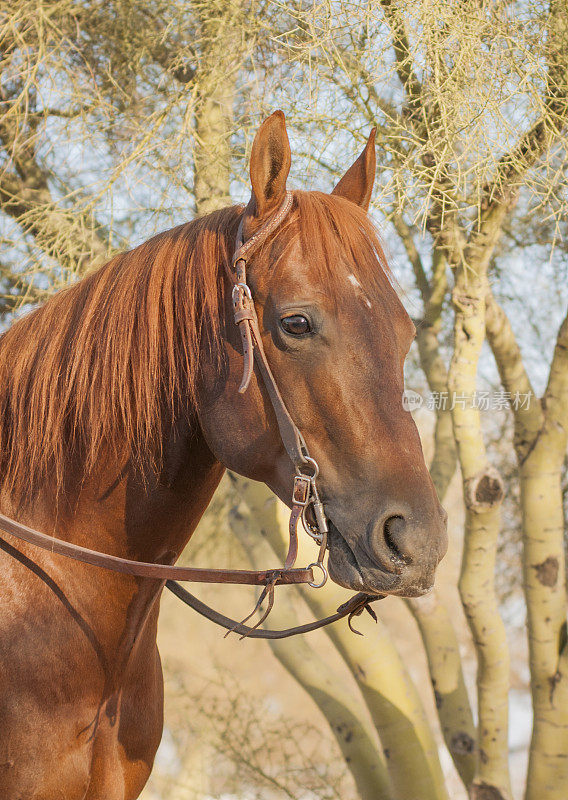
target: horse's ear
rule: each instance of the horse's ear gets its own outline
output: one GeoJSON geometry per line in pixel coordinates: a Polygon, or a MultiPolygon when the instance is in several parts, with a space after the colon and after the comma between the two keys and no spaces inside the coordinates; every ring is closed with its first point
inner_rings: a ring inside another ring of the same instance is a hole
{"type": "Polygon", "coordinates": [[[250,163],[250,174],[252,189],[252,195],[246,213],[260,219],[271,213],[282,203],[286,190],[286,183],[291,164],[291,152],[285,124],[285,116],[281,110],[277,110],[262,123],[255,137],[252,148],[250,163]]]}
{"type": "Polygon", "coordinates": [[[334,189],[332,194],[341,196],[368,210],[374,183],[376,167],[375,138],[377,128],[373,128],[363,151],[341,179],[334,189]]]}

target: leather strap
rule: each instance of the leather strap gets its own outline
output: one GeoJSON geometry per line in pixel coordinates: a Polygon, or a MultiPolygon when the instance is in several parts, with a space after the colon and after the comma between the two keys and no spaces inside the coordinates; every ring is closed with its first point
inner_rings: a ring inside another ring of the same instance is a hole
{"type": "Polygon", "coordinates": [[[240,331],[243,350],[243,378],[239,389],[239,393],[244,393],[248,387],[252,375],[254,358],[256,360],[264,385],[274,410],[281,438],[288,455],[296,468],[301,469],[307,465],[307,449],[301,433],[293,421],[287,409],[279,390],[268,362],[264,349],[253,300],[244,288],[246,284],[237,283],[235,287],[234,298],[234,317],[240,331]]]}
{"type": "Polygon", "coordinates": [[[304,509],[300,506],[295,504],[292,508],[289,520],[289,545],[287,554],[284,565],[286,569],[292,568],[297,557],[298,547],[298,539],[297,530],[298,522],[304,509]]]}
{"type": "Polygon", "coordinates": [[[385,597],[385,595],[367,595],[363,593],[359,593],[350,598],[347,602],[339,606],[335,613],[319,620],[283,630],[263,629],[253,628],[232,619],[211,608],[174,581],[167,581],[166,585],[168,589],[188,606],[210,621],[232,632],[239,634],[243,638],[255,638],[276,640],[310,632],[331,624],[343,618],[348,617],[348,623],[351,630],[356,633],[361,633],[352,627],[352,617],[360,615],[365,609],[376,622],[377,618],[369,604],[385,597]]]}
{"type": "Polygon", "coordinates": [[[314,578],[311,566],[305,569],[279,569],[259,571],[204,569],[138,562],[98,552],[45,535],[0,514],[0,529],[14,537],[52,553],[116,572],[133,576],[165,580],[166,587],[183,602],[198,613],[214,623],[245,638],[280,639],[313,631],[348,616],[349,627],[357,634],[351,623],[352,618],[367,610],[376,621],[376,616],[368,604],[384,597],[358,593],[338,608],[336,613],[316,621],[284,630],[258,629],[259,625],[266,619],[274,601],[274,585],[286,584],[313,583],[314,578]],[[235,584],[264,585],[263,593],[252,613],[256,611],[267,593],[269,597],[268,608],[256,625],[251,627],[227,617],[205,604],[176,582],[181,580],[197,582],[235,584]]]}
{"type": "Polygon", "coordinates": [[[46,535],[24,525],[0,513],[0,529],[18,539],[55,554],[115,572],[143,578],[151,578],[165,581],[169,579],[205,583],[254,585],[310,583],[314,581],[313,571],[310,567],[303,569],[273,569],[256,571],[250,570],[208,569],[142,562],[126,559],[96,551],[46,535]]]}
{"type": "Polygon", "coordinates": [[[320,545],[318,560],[312,566],[319,566],[324,576],[321,584],[310,583],[314,587],[323,585],[327,579],[327,572],[323,566],[328,530],[327,522],[315,481],[319,471],[317,464],[309,455],[307,447],[300,431],[292,419],[280,392],[266,357],[252,293],[247,283],[247,260],[251,255],[281,223],[292,207],[292,195],[288,191],[280,208],[250,239],[244,242],[243,237],[244,214],[239,226],[233,259],[233,274],[234,286],[232,295],[235,324],[239,327],[243,351],[243,375],[238,392],[244,393],[248,387],[252,376],[255,359],[275,414],[282,442],[296,470],[289,527],[289,546],[284,569],[293,568],[297,553],[297,527],[299,519],[303,520],[305,529],[320,545]],[[308,522],[305,514],[308,504],[312,508],[314,522],[308,522]]]}
{"type": "Polygon", "coordinates": [[[297,469],[301,470],[307,466],[307,449],[301,433],[293,421],[286,407],[271,370],[264,350],[255,307],[247,281],[246,268],[247,260],[251,255],[282,222],[291,209],[293,201],[293,195],[287,191],[284,201],[276,213],[247,241],[243,242],[243,230],[244,214],[239,227],[233,259],[233,278],[235,282],[233,294],[234,319],[240,330],[243,352],[243,377],[238,391],[243,394],[248,387],[252,376],[254,359],[255,359],[275,413],[281,438],[288,455],[297,469]]]}
{"type": "MultiPolygon", "coordinates": [[[[233,259],[233,264],[240,259],[245,259],[266,240],[268,236],[276,230],[284,220],[292,207],[293,201],[293,196],[291,192],[287,191],[281,205],[275,213],[266,221],[262,227],[245,242],[243,232],[244,223],[246,216],[246,211],[241,218],[237,234],[236,241],[237,245],[233,259]]],[[[241,280],[237,271],[237,280],[241,280]]]]}

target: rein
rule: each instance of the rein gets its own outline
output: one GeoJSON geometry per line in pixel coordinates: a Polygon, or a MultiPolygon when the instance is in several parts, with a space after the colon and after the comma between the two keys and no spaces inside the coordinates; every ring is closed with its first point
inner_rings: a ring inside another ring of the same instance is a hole
{"type": "Polygon", "coordinates": [[[198,613],[215,623],[245,637],[273,639],[284,638],[317,629],[347,616],[352,631],[351,619],[366,610],[376,620],[375,614],[368,604],[384,596],[358,593],[337,609],[336,613],[317,621],[285,630],[258,629],[272,609],[274,602],[274,589],[276,585],[306,584],[313,588],[320,588],[327,582],[328,574],[323,562],[327,546],[328,526],[316,483],[319,472],[318,464],[310,455],[302,435],[290,416],[272,373],[264,350],[253,298],[246,280],[247,259],[283,221],[292,207],[292,194],[287,192],[282,206],[251,238],[244,242],[243,231],[244,213],[240,223],[232,265],[234,280],[232,299],[235,322],[240,332],[243,350],[243,376],[238,393],[247,391],[253,372],[255,359],[275,413],[282,442],[296,470],[293,487],[289,525],[289,547],[283,568],[262,570],[208,569],[135,561],[92,550],[39,532],[0,513],[0,530],[43,550],[94,566],[130,576],[162,580],[170,591],[198,613]],[[242,622],[237,622],[212,609],[179,585],[176,581],[222,584],[258,585],[263,587],[255,608],[242,622]],[[306,531],[319,546],[317,559],[304,568],[294,567],[298,550],[297,528],[300,518],[306,531]],[[245,624],[259,609],[267,597],[267,609],[252,628],[245,624]],[[313,568],[321,570],[321,581],[315,582],[313,568]],[[312,512],[312,520],[307,517],[308,507],[312,512]]]}

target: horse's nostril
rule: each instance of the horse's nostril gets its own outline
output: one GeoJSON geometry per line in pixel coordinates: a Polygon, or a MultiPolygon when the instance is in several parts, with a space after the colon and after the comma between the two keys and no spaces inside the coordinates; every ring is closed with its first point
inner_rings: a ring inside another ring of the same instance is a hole
{"type": "Polygon", "coordinates": [[[400,565],[404,564],[407,565],[411,563],[412,558],[401,550],[399,543],[403,537],[406,527],[406,522],[403,516],[397,515],[388,518],[385,522],[383,531],[384,539],[390,552],[390,560],[394,563],[400,565]]]}

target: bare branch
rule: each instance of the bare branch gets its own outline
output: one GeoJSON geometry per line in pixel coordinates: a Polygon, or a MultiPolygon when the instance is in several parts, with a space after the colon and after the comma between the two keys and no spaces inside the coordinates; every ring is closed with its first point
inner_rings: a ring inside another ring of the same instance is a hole
{"type": "Polygon", "coordinates": [[[544,407],[547,421],[563,429],[564,433],[563,439],[564,443],[561,449],[565,450],[568,437],[568,312],[559,328],[546,391],[544,397],[544,407]]]}
{"type": "Polygon", "coordinates": [[[482,261],[486,269],[497,233],[500,229],[507,214],[516,203],[523,178],[527,172],[551,147],[565,128],[568,121],[568,17],[565,4],[562,0],[551,0],[547,29],[548,45],[546,54],[548,64],[545,92],[542,102],[543,114],[520,139],[514,147],[499,159],[494,179],[484,189],[477,222],[468,247],[468,261],[482,261]],[[477,254],[485,251],[482,260],[477,254]]]}
{"type": "Polygon", "coordinates": [[[535,440],[544,423],[544,416],[523,363],[522,355],[509,320],[501,307],[497,302],[489,287],[486,296],[486,334],[497,365],[503,386],[513,396],[517,393],[529,398],[529,402],[512,405],[515,422],[515,444],[521,463],[534,445],[535,440]]]}
{"type": "Polygon", "coordinates": [[[404,246],[408,258],[412,266],[414,272],[416,283],[422,297],[425,306],[430,299],[431,293],[431,287],[418,250],[410,227],[404,219],[403,214],[399,211],[395,211],[391,218],[394,226],[404,246]]]}

